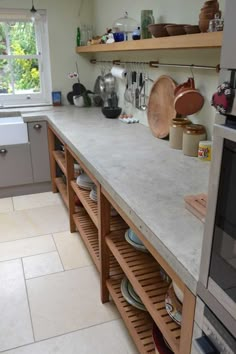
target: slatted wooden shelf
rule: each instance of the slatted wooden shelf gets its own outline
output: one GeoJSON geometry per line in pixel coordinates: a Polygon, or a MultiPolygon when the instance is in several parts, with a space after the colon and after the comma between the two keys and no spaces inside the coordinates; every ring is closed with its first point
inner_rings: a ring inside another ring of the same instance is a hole
{"type": "Polygon", "coordinates": [[[214,32],[210,33],[202,33],[196,34],[175,36],[171,36],[159,38],[154,38],[135,41],[126,41],[117,43],[109,44],[101,44],[86,46],[81,46],[76,48],[77,53],[85,53],[108,52],[138,51],[148,50],[185,49],[193,49],[216,48],[220,48],[222,44],[222,32],[214,32]]]}
{"type": "Polygon", "coordinates": [[[165,296],[169,285],[164,281],[162,279],[160,275],[160,268],[157,262],[151,255],[140,252],[127,243],[122,232],[114,232],[106,237],[106,242],[110,250],[118,262],[137,293],[139,295],[147,309],[174,352],[175,354],[179,353],[181,329],[169,316],[165,308],[165,296]]]}
{"type": "Polygon", "coordinates": [[[97,228],[99,227],[98,212],[98,210],[97,203],[90,199],[90,191],[84,190],[79,187],[75,181],[71,181],[71,185],[74,191],[80,200],[87,212],[97,228]]]}
{"type": "MultiPolygon", "coordinates": [[[[78,197],[92,220],[97,228],[99,228],[98,208],[97,203],[90,199],[90,191],[84,190],[79,187],[75,181],[71,181],[71,185],[74,191],[78,197]]],[[[128,227],[124,220],[118,215],[116,216],[112,216],[110,220],[111,224],[110,223],[111,231],[113,231],[120,230],[129,228],[128,227]]]]}
{"type": "Polygon", "coordinates": [[[96,227],[85,210],[81,208],[79,212],[73,215],[74,221],[79,232],[90,254],[90,255],[98,270],[100,272],[99,252],[98,231],[96,227]]]}
{"type": "MultiPolygon", "coordinates": [[[[98,271],[100,272],[100,259],[99,248],[98,231],[91,219],[84,209],[80,207],[80,209],[73,217],[77,228],[90,254],[92,259],[96,266],[98,271]]],[[[119,278],[123,273],[117,261],[111,253],[110,258],[110,276],[115,278],[119,278]]]]}
{"type": "Polygon", "coordinates": [[[59,166],[64,175],[67,176],[66,165],[65,155],[64,152],[57,150],[53,151],[52,153],[55,160],[59,166]]]}
{"type": "Polygon", "coordinates": [[[131,305],[127,303],[122,294],[120,289],[121,285],[121,279],[110,279],[107,281],[107,285],[110,294],[120,313],[134,341],[138,349],[141,354],[155,354],[154,344],[152,336],[152,331],[153,321],[151,317],[147,312],[137,309],[131,305]]]}
{"type": "Polygon", "coordinates": [[[68,209],[69,207],[69,205],[67,193],[67,187],[62,178],[61,177],[57,177],[56,179],[55,177],[55,183],[59,192],[60,192],[60,194],[64,202],[68,209]]]}

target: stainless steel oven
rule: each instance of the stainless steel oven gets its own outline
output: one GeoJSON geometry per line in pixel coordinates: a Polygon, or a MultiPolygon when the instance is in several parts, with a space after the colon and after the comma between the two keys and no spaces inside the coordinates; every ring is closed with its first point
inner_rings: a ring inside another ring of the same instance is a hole
{"type": "Polygon", "coordinates": [[[197,297],[196,309],[195,322],[193,334],[193,338],[191,354],[230,354],[236,354],[236,340],[228,331],[216,317],[208,307],[197,297]]]}
{"type": "Polygon", "coordinates": [[[224,125],[215,125],[214,129],[213,152],[213,160],[211,166],[208,195],[208,206],[205,226],[200,273],[197,293],[235,337],[236,335],[236,123],[232,120],[228,118],[227,122],[228,126],[224,125]]]}

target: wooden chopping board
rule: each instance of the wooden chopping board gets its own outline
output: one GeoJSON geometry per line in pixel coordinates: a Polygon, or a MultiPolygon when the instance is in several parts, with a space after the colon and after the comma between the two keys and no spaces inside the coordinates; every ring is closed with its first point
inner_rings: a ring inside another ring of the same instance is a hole
{"type": "Polygon", "coordinates": [[[176,85],[173,79],[169,76],[163,75],[157,79],[153,85],[150,93],[147,112],[148,122],[151,130],[154,136],[158,138],[164,138],[168,136],[171,123],[173,118],[176,118],[176,111],[174,105],[175,96],[174,93],[176,85]]]}

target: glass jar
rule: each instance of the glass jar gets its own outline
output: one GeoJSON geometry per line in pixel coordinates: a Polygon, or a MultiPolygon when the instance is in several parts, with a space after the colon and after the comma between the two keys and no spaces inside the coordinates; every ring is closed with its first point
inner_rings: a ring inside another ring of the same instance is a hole
{"type": "Polygon", "coordinates": [[[142,10],[141,13],[141,38],[144,39],[151,38],[152,36],[150,32],[148,30],[148,26],[155,23],[155,20],[153,14],[153,10],[142,10]]]}
{"type": "Polygon", "coordinates": [[[195,124],[190,124],[192,125],[188,125],[184,128],[183,137],[183,151],[184,155],[195,157],[199,156],[198,155],[198,152],[199,142],[206,139],[206,130],[204,126],[203,125],[195,124]]]}
{"type": "Polygon", "coordinates": [[[125,16],[118,19],[114,22],[112,27],[113,33],[116,32],[123,32],[126,40],[132,39],[132,33],[137,29],[138,25],[137,21],[129,17],[128,16],[128,12],[125,12],[125,16]],[[130,35],[131,37],[128,36],[130,35]]]}
{"type": "Polygon", "coordinates": [[[183,141],[183,135],[184,129],[186,126],[191,124],[191,121],[187,118],[176,118],[172,120],[172,123],[170,127],[170,138],[169,143],[171,148],[176,149],[182,149],[183,141]]]}

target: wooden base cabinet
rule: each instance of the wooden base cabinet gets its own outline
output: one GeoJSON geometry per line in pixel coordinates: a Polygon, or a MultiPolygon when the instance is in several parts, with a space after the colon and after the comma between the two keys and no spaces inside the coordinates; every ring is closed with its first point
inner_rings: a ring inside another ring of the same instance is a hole
{"type": "Polygon", "coordinates": [[[70,148],[66,145],[53,129],[49,129],[49,144],[50,150],[51,172],[53,183],[53,190],[60,192],[69,210],[70,226],[71,232],[78,231],[87,248],[100,275],[101,300],[104,304],[112,298],[118,309],[140,353],[147,354],[155,353],[155,349],[152,334],[153,323],[155,322],[175,354],[190,354],[195,308],[195,297],[184,284],[175,272],[136,227],[129,218],[117,204],[70,148]],[[175,281],[184,294],[182,317],[182,326],[177,325],[169,316],[165,308],[165,296],[169,285],[163,280],[160,274],[160,268],[164,269],[171,279],[175,281]],[[80,164],[81,168],[87,173],[97,187],[98,202],[96,203],[90,199],[89,192],[80,188],[75,181],[74,166],[75,162],[80,164]],[[126,302],[121,291],[121,280],[126,276],[148,311],[138,310],[126,302]],[[124,238],[125,232],[129,227],[135,232],[148,250],[149,254],[143,253],[133,248],[124,238]],[[55,150],[57,138],[64,145],[65,153],[55,150]],[[57,175],[56,166],[59,166],[61,172],[66,176],[67,184],[63,184],[62,178],[57,175]],[[81,206],[77,207],[75,203],[75,197],[80,200],[81,206]],[[119,214],[112,216],[111,207],[119,214]]]}

